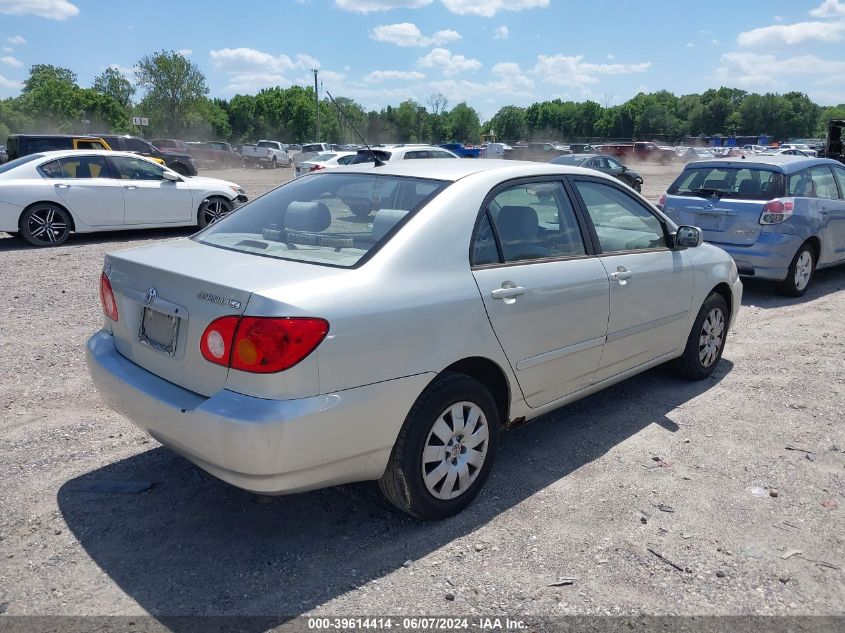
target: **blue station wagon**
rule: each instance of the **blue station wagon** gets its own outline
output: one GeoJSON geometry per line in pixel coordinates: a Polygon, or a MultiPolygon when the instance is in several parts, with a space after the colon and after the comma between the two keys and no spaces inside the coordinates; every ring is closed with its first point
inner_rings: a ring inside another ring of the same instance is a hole
{"type": "Polygon", "coordinates": [[[759,156],[742,159],[708,160],[689,164],[661,197],[658,206],[678,224],[697,226],[703,230],[704,239],[728,252],[733,258],[741,275],[777,281],[781,292],[788,296],[802,296],[806,291],[816,269],[845,263],[845,166],[833,160],[787,156],[759,156]]]}

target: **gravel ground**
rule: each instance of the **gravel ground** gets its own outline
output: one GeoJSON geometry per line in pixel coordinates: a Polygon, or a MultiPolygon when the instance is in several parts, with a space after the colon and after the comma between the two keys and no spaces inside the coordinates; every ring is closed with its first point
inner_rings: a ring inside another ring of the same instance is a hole
{"type": "MultiPolygon", "coordinates": [[[[167,230],[74,236],[62,248],[35,250],[14,239],[0,238],[0,377],[0,614],[215,614],[288,615],[308,612],[336,614],[845,614],[845,497],[845,329],[845,268],[821,272],[805,299],[789,301],[774,294],[769,284],[747,282],[742,309],[717,374],[702,383],[684,383],[660,367],[505,434],[492,476],[476,502],[461,515],[437,524],[421,524],[391,509],[371,482],[279,498],[259,498],[217,481],[158,444],[101,403],[84,368],[83,344],[101,323],[96,284],[105,252],[189,234],[167,230]],[[146,490],[115,495],[96,488],[115,481],[146,490]]],[[[240,182],[252,197],[289,178],[291,171],[228,170],[209,174],[240,182]]],[[[677,171],[643,166],[646,196],[656,200],[677,171]]]]}

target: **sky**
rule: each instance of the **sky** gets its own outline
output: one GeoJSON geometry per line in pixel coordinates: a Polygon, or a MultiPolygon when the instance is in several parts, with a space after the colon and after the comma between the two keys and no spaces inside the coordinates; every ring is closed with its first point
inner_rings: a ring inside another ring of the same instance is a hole
{"type": "Polygon", "coordinates": [[[313,85],[312,68],[318,68],[322,89],[355,99],[369,110],[412,99],[426,106],[432,93],[443,93],[451,106],[465,100],[487,119],[504,105],[526,105],[547,99],[594,100],[603,105],[619,105],[639,92],[666,89],[680,95],[725,85],[758,92],[800,90],[822,105],[845,104],[845,0],[711,0],[706,4],[681,0],[253,0],[237,2],[214,0],[150,0],[134,3],[99,0],[0,0],[0,98],[16,95],[32,64],[53,64],[75,70],[81,86],[90,86],[94,77],[111,65],[131,76],[133,65],[145,55],[161,49],[181,51],[206,74],[211,96],[226,98],[272,86],[313,85]]]}

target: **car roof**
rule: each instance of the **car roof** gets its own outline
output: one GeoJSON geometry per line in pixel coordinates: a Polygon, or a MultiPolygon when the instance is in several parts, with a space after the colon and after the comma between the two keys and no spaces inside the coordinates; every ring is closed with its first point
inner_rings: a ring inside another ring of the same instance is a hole
{"type": "Polygon", "coordinates": [[[81,155],[99,155],[115,157],[119,156],[144,159],[157,164],[155,161],[151,161],[145,157],[133,152],[119,151],[84,149],[79,150],[62,150],[35,152],[39,155],[53,159],[67,157],[73,157],[81,155]]]}
{"type": "Polygon", "coordinates": [[[376,168],[370,163],[363,163],[340,168],[335,171],[370,173],[375,170],[382,175],[412,177],[455,182],[469,176],[484,172],[501,172],[503,177],[510,177],[514,178],[553,174],[581,174],[602,177],[602,173],[574,166],[528,161],[520,161],[500,159],[462,159],[456,160],[451,158],[401,161],[390,161],[376,168]]]}
{"type": "Polygon", "coordinates": [[[760,168],[775,168],[783,173],[792,173],[816,165],[842,165],[837,161],[831,159],[778,154],[774,155],[759,155],[742,159],[732,159],[728,160],[722,159],[702,161],[688,164],[687,169],[707,167],[715,167],[726,166],[740,168],[754,166],[760,168]]]}

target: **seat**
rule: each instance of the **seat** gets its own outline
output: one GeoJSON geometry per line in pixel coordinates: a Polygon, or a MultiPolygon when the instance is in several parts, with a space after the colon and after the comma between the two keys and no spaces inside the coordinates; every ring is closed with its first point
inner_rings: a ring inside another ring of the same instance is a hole
{"type": "Polygon", "coordinates": [[[332,219],[331,212],[325,204],[321,202],[306,202],[294,201],[289,204],[284,216],[284,228],[292,231],[319,232],[326,230],[331,225],[332,219]]]}
{"type": "Polygon", "coordinates": [[[92,177],[90,168],[90,164],[88,160],[82,159],[77,167],[75,177],[78,178],[90,178],[92,177]]]}
{"type": "Polygon", "coordinates": [[[738,195],[756,195],[760,193],[759,184],[754,181],[755,180],[749,178],[744,180],[740,182],[738,189],[738,195]]]}
{"type": "Polygon", "coordinates": [[[371,232],[373,240],[376,242],[380,241],[398,223],[407,215],[408,211],[399,209],[379,209],[375,214],[371,232]]]}
{"type": "Polygon", "coordinates": [[[506,261],[512,261],[548,257],[552,255],[551,250],[537,244],[539,228],[538,215],[533,207],[527,206],[508,205],[501,207],[496,220],[496,224],[501,244],[506,261]]]}

